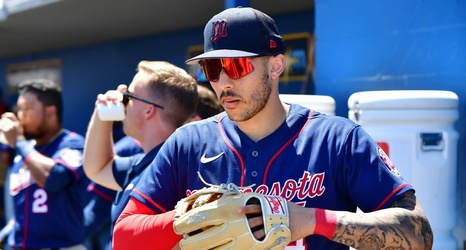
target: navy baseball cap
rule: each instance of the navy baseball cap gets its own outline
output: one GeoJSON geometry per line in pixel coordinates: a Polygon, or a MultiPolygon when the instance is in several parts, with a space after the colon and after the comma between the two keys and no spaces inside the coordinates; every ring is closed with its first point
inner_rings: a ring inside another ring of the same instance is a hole
{"type": "Polygon", "coordinates": [[[237,7],[227,9],[214,16],[206,25],[204,31],[204,53],[195,57],[191,58],[186,61],[187,64],[196,64],[202,59],[248,57],[283,54],[285,50],[284,40],[280,35],[273,19],[266,14],[250,7],[237,7]]]}

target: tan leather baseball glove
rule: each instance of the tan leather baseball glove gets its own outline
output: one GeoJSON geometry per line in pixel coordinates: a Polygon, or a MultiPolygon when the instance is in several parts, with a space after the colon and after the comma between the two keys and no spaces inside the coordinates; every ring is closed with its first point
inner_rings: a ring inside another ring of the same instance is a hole
{"type": "Polygon", "coordinates": [[[178,202],[175,209],[175,214],[174,229],[177,234],[185,236],[180,242],[180,247],[185,250],[196,249],[262,249],[282,249],[288,244],[291,239],[291,233],[288,227],[289,223],[289,217],[287,204],[286,200],[281,197],[264,195],[256,193],[252,193],[242,194],[238,187],[233,184],[224,184],[199,190],[190,196],[183,199],[178,202]],[[246,216],[237,212],[237,208],[247,204],[260,204],[262,209],[262,216],[264,223],[265,237],[259,240],[255,238],[250,227],[246,216]]]}

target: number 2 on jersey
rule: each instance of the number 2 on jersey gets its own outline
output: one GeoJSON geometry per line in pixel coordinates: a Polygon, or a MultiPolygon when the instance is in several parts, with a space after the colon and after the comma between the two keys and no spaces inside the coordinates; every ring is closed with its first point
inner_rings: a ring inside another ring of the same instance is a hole
{"type": "Polygon", "coordinates": [[[38,189],[33,193],[34,200],[32,204],[32,212],[35,213],[47,213],[48,211],[48,205],[46,204],[48,197],[47,192],[43,189],[38,189]]]}

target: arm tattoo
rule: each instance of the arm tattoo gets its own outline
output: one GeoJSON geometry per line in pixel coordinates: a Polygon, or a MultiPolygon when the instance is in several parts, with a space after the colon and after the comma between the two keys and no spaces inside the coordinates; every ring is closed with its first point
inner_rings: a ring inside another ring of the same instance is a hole
{"type": "Polygon", "coordinates": [[[433,234],[429,223],[420,206],[416,203],[416,199],[413,192],[411,191],[404,194],[393,203],[390,208],[384,209],[370,213],[349,213],[342,216],[339,221],[336,232],[333,237],[334,241],[359,249],[432,249],[433,234]]]}

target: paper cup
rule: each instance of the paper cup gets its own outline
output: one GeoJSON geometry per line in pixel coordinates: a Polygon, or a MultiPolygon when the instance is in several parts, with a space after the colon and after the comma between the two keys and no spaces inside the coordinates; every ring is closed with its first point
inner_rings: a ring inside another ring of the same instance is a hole
{"type": "Polygon", "coordinates": [[[124,119],[125,118],[125,114],[124,105],[120,102],[116,104],[112,102],[108,102],[107,105],[100,104],[97,104],[97,110],[100,120],[105,121],[120,121],[124,119]]]}

